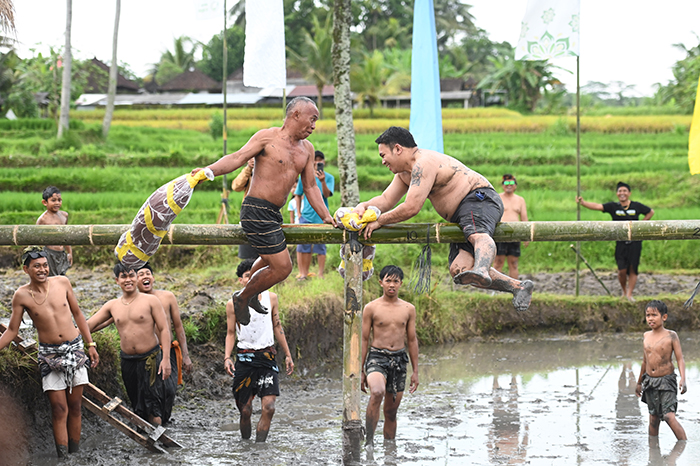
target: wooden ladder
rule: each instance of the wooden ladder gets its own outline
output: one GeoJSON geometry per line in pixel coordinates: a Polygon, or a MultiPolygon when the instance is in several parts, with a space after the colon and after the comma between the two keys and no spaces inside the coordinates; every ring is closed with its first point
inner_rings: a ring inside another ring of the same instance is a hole
{"type": "MultiPolygon", "coordinates": [[[[122,400],[117,397],[112,398],[99,388],[89,382],[84,388],[82,399],[83,406],[152,452],[168,453],[163,447],[183,447],[179,443],[166,435],[166,429],[161,426],[153,426],[124,406],[122,400]],[[134,426],[131,426],[116,417],[114,413],[118,414],[134,426]],[[94,400],[89,399],[88,396],[94,400]]],[[[36,362],[34,355],[38,351],[35,340],[25,340],[18,335],[13,341],[21,352],[30,356],[36,362]]],[[[0,322],[0,333],[4,333],[8,328],[0,322]]]]}

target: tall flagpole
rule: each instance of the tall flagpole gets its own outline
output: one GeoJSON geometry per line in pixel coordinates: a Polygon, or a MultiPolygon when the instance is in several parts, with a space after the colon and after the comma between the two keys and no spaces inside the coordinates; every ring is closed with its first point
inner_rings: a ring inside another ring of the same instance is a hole
{"type": "MultiPolygon", "coordinates": [[[[577,184],[577,199],[581,195],[580,166],[580,65],[580,56],[577,54],[576,67],[576,147],[577,184]]],[[[581,242],[578,240],[576,247],[578,253],[576,256],[576,272],[575,295],[579,297],[580,277],[580,252],[581,242]]],[[[581,205],[577,201],[577,221],[581,221],[581,205]]]]}
{"type": "MultiPolygon", "coordinates": [[[[223,41],[223,63],[222,72],[223,76],[222,81],[223,105],[223,155],[227,155],[227,44],[226,40],[227,24],[227,2],[224,0],[224,18],[223,41]]],[[[229,192],[227,188],[227,177],[225,173],[222,178],[222,190],[221,207],[217,223],[228,224],[228,196],[229,192]]]]}

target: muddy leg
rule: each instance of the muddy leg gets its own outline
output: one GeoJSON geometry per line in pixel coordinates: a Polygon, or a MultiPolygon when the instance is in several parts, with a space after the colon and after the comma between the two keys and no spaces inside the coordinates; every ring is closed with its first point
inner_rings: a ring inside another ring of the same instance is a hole
{"type": "Polygon", "coordinates": [[[625,269],[619,269],[618,272],[618,279],[622,289],[622,293],[623,297],[627,297],[627,270],[625,269]]]}
{"type": "Polygon", "coordinates": [[[675,413],[670,412],[664,416],[664,420],[669,426],[672,430],[678,441],[679,440],[687,440],[687,436],[683,428],[676,418],[675,413]]]}
{"type": "MultiPolygon", "coordinates": [[[[267,266],[259,268],[256,272],[252,274],[250,280],[241,291],[238,299],[243,300],[255,310],[260,313],[267,313],[267,309],[262,306],[256,298],[259,294],[287,278],[292,269],[292,265],[291,258],[288,251],[284,250],[276,254],[266,255],[261,255],[259,260],[267,263],[267,266]]],[[[236,302],[234,299],[234,310],[236,310],[236,302]]],[[[254,265],[258,264],[257,260],[254,265]]]]}
{"type": "Polygon", "coordinates": [[[71,394],[66,390],[68,412],[67,421],[68,443],[68,452],[73,453],[79,451],[79,446],[81,434],[81,421],[82,423],[81,413],[83,385],[73,387],[71,394]]]}
{"type": "Polygon", "coordinates": [[[59,458],[64,457],[68,451],[68,434],[67,425],[68,415],[67,390],[50,390],[46,391],[51,407],[52,424],[55,443],[59,458]]]}
{"type": "Polygon", "coordinates": [[[373,372],[367,375],[367,381],[370,391],[370,399],[367,406],[366,413],[366,445],[374,445],[374,436],[379,418],[381,404],[386,392],[386,380],[381,372],[373,372]]]}
{"type": "Polygon", "coordinates": [[[272,418],[275,412],[275,406],[276,396],[272,395],[262,397],[262,411],[261,416],[257,425],[256,434],[256,442],[265,442],[269,432],[272,418]]]}
{"type": "Polygon", "coordinates": [[[636,285],[638,276],[635,272],[631,271],[630,271],[628,275],[627,294],[627,299],[632,302],[634,302],[635,301],[632,295],[636,285]]]}
{"type": "Polygon", "coordinates": [[[385,439],[393,440],[396,436],[397,424],[397,412],[403,395],[403,391],[396,394],[396,398],[394,401],[394,394],[386,392],[384,403],[384,427],[383,431],[385,439]]]}
{"type": "Polygon", "coordinates": [[[658,416],[652,415],[650,413],[649,420],[649,435],[653,437],[658,437],[659,427],[660,423],[660,419],[658,416]]]}
{"type": "Polygon", "coordinates": [[[251,435],[251,425],[252,405],[253,397],[251,396],[247,403],[243,404],[237,400],[236,403],[240,413],[240,420],[239,422],[242,439],[250,439],[251,435]]]}
{"type": "Polygon", "coordinates": [[[454,276],[454,282],[458,284],[470,284],[486,288],[490,287],[492,279],[489,272],[492,263],[496,255],[496,248],[495,243],[491,237],[485,233],[476,233],[469,236],[468,240],[474,245],[473,267],[471,269],[463,270],[454,276]]]}
{"type": "Polygon", "coordinates": [[[531,302],[534,286],[533,282],[529,280],[519,281],[498,272],[492,268],[491,271],[492,282],[491,286],[487,287],[489,289],[509,292],[513,294],[513,298],[512,302],[514,307],[519,313],[527,310],[531,302]]]}

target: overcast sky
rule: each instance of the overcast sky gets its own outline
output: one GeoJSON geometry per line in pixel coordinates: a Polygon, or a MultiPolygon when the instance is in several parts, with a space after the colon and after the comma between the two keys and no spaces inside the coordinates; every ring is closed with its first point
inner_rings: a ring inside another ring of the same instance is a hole
{"type": "MultiPolygon", "coordinates": [[[[700,34],[700,0],[581,0],[581,84],[591,81],[609,82],[619,81],[636,86],[636,95],[653,95],[653,83],[667,83],[672,77],[671,66],[685,54],[674,48],[673,44],[682,43],[689,47],[697,46],[698,40],[694,33],[700,34]]],[[[172,47],[174,38],[184,35],[205,42],[223,29],[223,14],[220,19],[196,20],[195,0],[122,0],[118,50],[119,62],[126,62],[138,76],[146,76],[151,64],[158,61],[162,52],[172,47]]],[[[50,44],[56,47],[64,44],[66,2],[59,0],[15,0],[17,36],[22,58],[30,55],[30,47],[45,51],[50,44]]],[[[106,62],[111,60],[115,2],[106,0],[73,0],[72,44],[75,56],[82,59],[95,57],[106,62]]],[[[487,31],[492,40],[516,43],[527,0],[464,0],[473,6],[472,11],[477,26],[487,31]]],[[[557,74],[571,92],[575,90],[576,75],[558,70],[557,74]]],[[[575,72],[575,59],[563,59],[554,63],[575,72]]]]}

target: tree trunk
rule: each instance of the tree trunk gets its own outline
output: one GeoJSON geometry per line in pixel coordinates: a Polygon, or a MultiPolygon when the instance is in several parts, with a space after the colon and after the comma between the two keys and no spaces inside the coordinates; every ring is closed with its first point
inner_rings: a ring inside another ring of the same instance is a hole
{"type": "Polygon", "coordinates": [[[360,202],[355,153],[355,145],[350,84],[350,44],[351,4],[350,0],[336,0],[334,4],[332,61],[333,61],[335,93],[334,99],[338,146],[338,163],[340,179],[341,205],[353,207],[360,202]]]}
{"type": "Polygon", "coordinates": [[[72,4],[72,0],[66,0],[67,7],[66,16],[65,47],[63,57],[62,89],[61,94],[61,104],[57,138],[60,138],[63,136],[64,131],[68,131],[69,125],[69,116],[71,97],[71,83],[72,63],[71,40],[72,4]]]}
{"type": "Polygon", "coordinates": [[[323,90],[324,84],[319,84],[321,85],[317,85],[317,98],[319,113],[319,118],[321,121],[324,117],[323,110],[323,90]]]}
{"type": "Polygon", "coordinates": [[[102,130],[103,137],[106,139],[110,129],[115,103],[114,105],[116,92],[118,71],[117,50],[120,13],[120,6],[121,0],[116,0],[116,6],[114,30],[113,40],[112,61],[110,68],[108,94],[107,104],[103,121],[102,130]]]}

